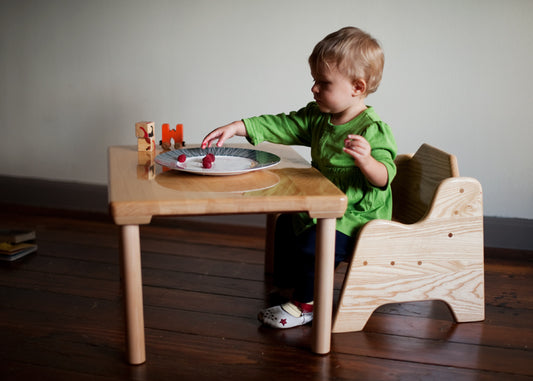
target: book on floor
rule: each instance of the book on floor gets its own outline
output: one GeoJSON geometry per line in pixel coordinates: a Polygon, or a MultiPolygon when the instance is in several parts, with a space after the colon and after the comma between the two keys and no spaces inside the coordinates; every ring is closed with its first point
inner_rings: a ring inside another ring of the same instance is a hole
{"type": "Polygon", "coordinates": [[[0,261],[14,261],[36,251],[37,249],[37,244],[35,243],[36,235],[34,230],[0,229],[0,261]]]}
{"type": "Polygon", "coordinates": [[[0,229],[0,242],[7,242],[15,244],[18,243],[34,240],[36,239],[36,234],[34,230],[12,229],[0,229]]]}

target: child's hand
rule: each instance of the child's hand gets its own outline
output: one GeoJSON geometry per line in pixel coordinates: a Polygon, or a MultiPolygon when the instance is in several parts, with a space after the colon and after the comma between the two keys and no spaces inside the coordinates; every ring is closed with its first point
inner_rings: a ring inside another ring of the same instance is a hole
{"type": "Polygon", "coordinates": [[[354,162],[357,167],[359,167],[364,176],[368,179],[368,181],[378,187],[383,187],[387,185],[388,179],[388,172],[384,164],[376,160],[371,154],[371,147],[367,140],[361,136],[357,135],[348,135],[344,142],[343,150],[354,158],[354,162]]]}
{"type": "Polygon", "coordinates": [[[203,149],[211,146],[213,142],[218,139],[216,146],[221,147],[226,140],[236,135],[239,136],[247,136],[246,128],[242,121],[237,121],[218,128],[214,130],[205,137],[202,142],[201,147],[203,149]]]}
{"type": "Polygon", "coordinates": [[[372,156],[371,155],[371,149],[370,145],[367,140],[363,137],[359,135],[348,135],[344,142],[344,146],[343,150],[348,154],[354,158],[355,165],[359,167],[364,167],[372,156]]]}

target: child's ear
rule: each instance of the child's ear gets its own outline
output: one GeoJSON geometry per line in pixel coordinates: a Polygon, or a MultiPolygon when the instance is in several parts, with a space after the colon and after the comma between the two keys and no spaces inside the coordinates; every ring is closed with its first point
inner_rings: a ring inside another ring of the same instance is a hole
{"type": "Polygon", "coordinates": [[[358,96],[366,93],[367,85],[365,80],[361,79],[355,79],[353,82],[353,91],[354,96],[358,96]]]}

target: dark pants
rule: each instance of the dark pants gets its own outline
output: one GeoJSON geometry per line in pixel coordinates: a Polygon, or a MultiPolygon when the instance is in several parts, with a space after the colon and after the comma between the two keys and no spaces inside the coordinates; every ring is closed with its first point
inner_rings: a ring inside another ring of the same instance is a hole
{"type": "MultiPolygon", "coordinates": [[[[313,301],[314,288],[315,266],[316,232],[316,226],[311,227],[297,236],[294,232],[292,221],[292,215],[288,214],[283,214],[278,219],[276,225],[274,255],[274,281],[276,286],[284,288],[294,288],[293,300],[305,303],[313,301]]],[[[335,252],[335,268],[341,262],[347,260],[353,254],[354,238],[336,231],[335,252]]]]}

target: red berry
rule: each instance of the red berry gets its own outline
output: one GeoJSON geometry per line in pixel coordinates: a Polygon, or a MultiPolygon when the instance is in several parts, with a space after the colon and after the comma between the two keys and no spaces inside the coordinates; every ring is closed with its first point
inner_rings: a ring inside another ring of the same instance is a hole
{"type": "Polygon", "coordinates": [[[184,154],[180,154],[182,155],[179,155],[177,159],[178,161],[178,162],[182,163],[186,161],[186,155],[184,154]]]}
{"type": "Polygon", "coordinates": [[[208,159],[212,162],[216,161],[215,160],[215,155],[212,153],[210,153],[206,155],[206,158],[210,158],[208,159]]]}
{"type": "Polygon", "coordinates": [[[211,168],[212,166],[212,162],[210,160],[206,160],[206,159],[205,157],[202,161],[203,167],[207,169],[211,168]]]}

